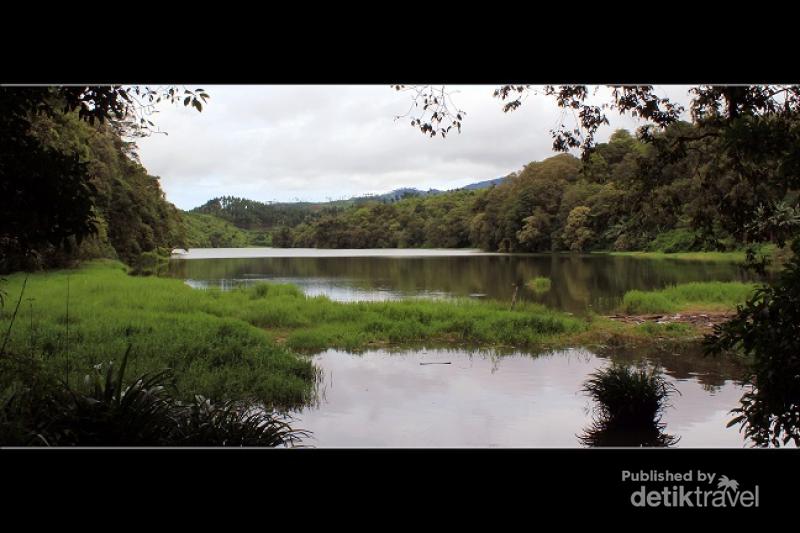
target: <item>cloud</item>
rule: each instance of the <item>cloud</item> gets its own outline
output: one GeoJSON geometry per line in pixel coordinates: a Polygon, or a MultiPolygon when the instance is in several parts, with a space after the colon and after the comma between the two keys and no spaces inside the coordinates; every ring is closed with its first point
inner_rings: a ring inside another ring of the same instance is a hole
{"type": "MultiPolygon", "coordinates": [[[[262,201],[321,200],[388,191],[400,187],[447,189],[508,174],[529,162],[553,155],[550,131],[559,121],[563,114],[551,98],[531,94],[519,110],[504,115],[499,100],[491,96],[495,86],[450,86],[456,105],[467,112],[461,134],[450,135],[446,139],[426,137],[410,126],[410,118],[394,119],[406,112],[410,104],[410,96],[386,86],[296,85],[248,86],[203,86],[211,97],[201,113],[179,105],[162,105],[153,121],[169,135],[155,135],[138,141],[141,160],[151,174],[159,176],[168,199],[183,209],[193,208],[216,196],[235,195],[262,201]]],[[[599,137],[604,141],[618,126],[633,129],[640,124],[629,117],[615,117],[599,137]]],[[[686,87],[673,86],[657,88],[667,96],[686,102],[686,87]]]]}

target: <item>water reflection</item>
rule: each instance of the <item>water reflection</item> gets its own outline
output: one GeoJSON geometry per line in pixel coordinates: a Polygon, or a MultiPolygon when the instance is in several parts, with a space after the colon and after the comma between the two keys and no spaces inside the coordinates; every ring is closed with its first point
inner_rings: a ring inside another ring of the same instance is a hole
{"type": "Polygon", "coordinates": [[[675,445],[681,438],[665,433],[666,425],[662,421],[664,410],[671,406],[670,397],[680,393],[673,383],[666,378],[660,367],[642,362],[636,365],[616,362],[590,374],[582,389],[594,402],[592,410],[595,416],[593,424],[578,438],[583,445],[591,447],[621,446],[634,447],[667,447],[675,445]]]}
{"type": "Polygon", "coordinates": [[[660,288],[677,283],[708,280],[744,280],[753,278],[733,263],[681,262],[669,260],[648,260],[620,256],[561,254],[484,254],[461,250],[436,251],[432,250],[317,250],[245,249],[260,257],[225,258],[226,250],[192,250],[190,256],[210,257],[205,259],[175,259],[170,262],[170,275],[189,280],[196,287],[216,286],[221,288],[263,281],[295,283],[311,295],[325,294],[335,300],[385,300],[412,296],[435,297],[482,297],[510,302],[515,286],[519,286],[518,300],[539,302],[551,307],[577,313],[592,309],[602,312],[613,309],[627,290],[660,288]],[[549,290],[539,293],[524,285],[534,277],[548,277],[552,282],[549,290]],[[361,256],[347,255],[357,251],[361,256]]]}
{"type": "Polygon", "coordinates": [[[654,421],[650,424],[634,427],[618,424],[613,421],[603,419],[595,421],[579,438],[580,442],[586,447],[670,447],[674,446],[680,441],[680,437],[665,433],[666,424],[654,421]]]}
{"type": "MultiPolygon", "coordinates": [[[[742,447],[744,443],[736,429],[726,429],[730,409],[735,407],[741,394],[741,388],[728,366],[713,367],[689,353],[680,373],[688,372],[688,377],[674,381],[681,394],[672,399],[673,405],[655,427],[636,435],[624,434],[616,427],[595,427],[590,411],[591,401],[580,391],[589,373],[612,363],[610,358],[580,348],[534,355],[512,352],[419,349],[397,351],[375,350],[358,355],[331,349],[312,358],[322,372],[318,402],[294,413],[302,427],[313,432],[313,445],[321,447],[574,447],[592,443],[596,445],[675,445],[672,435],[680,435],[680,446],[742,447]],[[718,383],[713,392],[704,389],[701,379],[718,383]],[[575,438],[585,428],[589,428],[586,442],[575,438]],[[444,361],[451,364],[419,364],[444,361]],[[670,428],[668,436],[664,430],[664,423],[670,428]]],[[[666,358],[662,363],[667,376],[674,372],[666,358]]],[[[655,361],[644,356],[640,360],[655,361]]]]}

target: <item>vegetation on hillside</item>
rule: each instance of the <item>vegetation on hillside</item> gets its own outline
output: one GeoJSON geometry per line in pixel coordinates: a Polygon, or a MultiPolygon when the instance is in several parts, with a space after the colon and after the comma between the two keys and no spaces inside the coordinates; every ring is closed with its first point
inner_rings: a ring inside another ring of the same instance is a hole
{"type": "MultiPolygon", "coordinates": [[[[241,229],[226,221],[215,216],[192,212],[182,212],[181,216],[185,233],[185,242],[187,247],[194,248],[227,248],[246,247],[256,243],[252,233],[241,229]]],[[[262,241],[262,246],[269,245],[268,234],[262,241]]]]}
{"type": "Polygon", "coordinates": [[[138,161],[132,138],[146,134],[152,125],[144,109],[162,100],[190,105],[199,110],[208,96],[200,89],[193,91],[167,87],[156,90],[139,87],[104,86],[100,87],[62,86],[58,87],[0,87],[0,244],[0,272],[57,266],[92,257],[113,257],[132,263],[142,254],[177,245],[182,241],[180,217],[177,209],[165,200],[157,178],[148,174],[138,161]]]}
{"type": "MultiPolygon", "coordinates": [[[[788,187],[773,187],[760,182],[716,183],[710,187],[705,170],[718,158],[720,149],[711,144],[702,152],[693,150],[676,158],[664,145],[686,135],[697,134],[697,127],[679,121],[655,136],[655,141],[643,142],[624,130],[617,130],[607,143],[599,143],[583,161],[566,153],[527,165],[500,184],[483,190],[458,190],[431,196],[412,196],[398,200],[321,204],[264,204],[236,198],[215,199],[196,211],[221,217],[244,229],[257,227],[271,232],[274,246],[333,248],[475,247],[490,251],[514,252],[584,251],[608,250],[664,253],[738,250],[749,244],[759,231],[745,223],[756,217],[796,216],[788,205],[796,201],[797,191],[788,187]]],[[[765,235],[768,243],[775,235],[765,235]]]]}

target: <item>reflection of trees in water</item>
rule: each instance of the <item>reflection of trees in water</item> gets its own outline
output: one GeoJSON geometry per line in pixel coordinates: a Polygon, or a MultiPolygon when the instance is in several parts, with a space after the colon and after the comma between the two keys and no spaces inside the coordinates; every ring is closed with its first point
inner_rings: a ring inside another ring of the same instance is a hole
{"type": "Polygon", "coordinates": [[[519,299],[542,303],[551,307],[573,312],[582,312],[590,305],[601,312],[612,308],[627,290],[661,288],[671,284],[703,280],[729,280],[742,279],[742,274],[736,265],[721,263],[684,262],[680,263],[664,260],[646,260],[628,257],[567,254],[536,255],[462,256],[440,257],[298,257],[180,260],[170,261],[171,276],[201,280],[257,278],[323,278],[346,281],[348,285],[366,289],[388,288],[412,294],[418,291],[445,292],[459,297],[477,293],[486,294],[488,298],[510,301],[514,285],[520,285],[519,299]],[[549,277],[552,283],[550,291],[538,296],[523,284],[537,276],[549,277]]]}
{"type": "Polygon", "coordinates": [[[698,343],[688,343],[677,346],[649,347],[645,349],[632,347],[619,346],[603,348],[597,351],[597,356],[608,359],[615,363],[620,363],[632,365],[645,361],[662,368],[665,374],[677,380],[695,380],[707,391],[717,391],[729,381],[743,382],[747,375],[747,367],[744,362],[732,355],[724,355],[713,357],[704,355],[702,346],[698,343]]]}

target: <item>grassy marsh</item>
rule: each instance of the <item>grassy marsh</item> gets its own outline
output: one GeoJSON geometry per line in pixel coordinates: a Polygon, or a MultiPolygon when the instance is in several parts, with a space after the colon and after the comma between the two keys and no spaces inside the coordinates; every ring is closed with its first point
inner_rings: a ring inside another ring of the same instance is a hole
{"type": "MultiPolygon", "coordinates": [[[[121,357],[129,343],[133,345],[129,365],[133,375],[172,368],[179,394],[187,398],[199,393],[214,399],[251,399],[275,406],[295,406],[310,400],[317,371],[304,355],[334,347],[354,351],[380,346],[427,345],[464,345],[475,347],[542,349],[570,346],[661,341],[686,341],[695,330],[688,324],[623,324],[591,313],[582,318],[524,301],[510,311],[506,302],[467,300],[434,301],[419,299],[379,302],[340,303],[324,297],[307,297],[296,286],[265,283],[229,291],[191,289],[179,279],[129,276],[121,263],[101,259],[77,269],[31,274],[8,343],[8,351],[41,359],[57,376],[80,380],[93,366],[121,357]]],[[[745,299],[754,286],[749,284],[717,282],[681,285],[652,293],[632,291],[625,295],[624,304],[629,313],[643,313],[694,307],[730,308],[745,299]]],[[[6,305],[0,315],[0,331],[6,331],[26,274],[19,273],[8,276],[6,305]]]]}
{"type": "MultiPolygon", "coordinates": [[[[177,279],[129,276],[122,264],[112,261],[95,261],[77,269],[31,274],[8,343],[8,351],[40,358],[56,373],[71,380],[81,379],[91,367],[122,355],[130,342],[133,346],[129,365],[133,373],[152,372],[168,367],[174,370],[179,391],[186,396],[202,394],[212,398],[248,397],[271,404],[295,405],[305,401],[311,393],[316,373],[310,362],[296,354],[315,352],[329,347],[356,350],[379,344],[396,344],[420,342],[531,347],[589,328],[585,321],[535,304],[523,303],[510,312],[504,302],[410,300],[389,302],[339,303],[324,297],[309,298],[292,285],[265,284],[225,292],[193,289],[177,279]]],[[[10,300],[17,300],[26,274],[9,275],[6,287],[10,300]]],[[[0,316],[0,330],[7,331],[14,305],[6,305],[0,316]]]]}
{"type": "Polygon", "coordinates": [[[629,314],[671,313],[682,312],[699,312],[706,311],[710,312],[731,311],[735,310],[736,306],[743,303],[758,285],[754,283],[728,282],[693,282],[673,286],[657,291],[640,291],[636,290],[625,292],[620,311],[629,314]]]}
{"type": "MultiPolygon", "coordinates": [[[[620,252],[621,251],[601,252],[614,256],[621,256],[645,259],[685,261],[708,262],[725,262],[741,264],[746,263],[747,255],[745,250],[737,250],[724,252],[710,251],[684,252],[642,251],[620,252]]],[[[788,247],[780,248],[774,244],[760,245],[756,250],[757,256],[766,258],[771,262],[769,268],[774,268],[784,263],[789,259],[791,252],[788,247]]]]}

